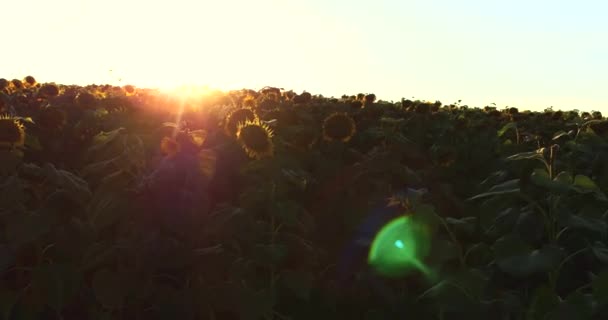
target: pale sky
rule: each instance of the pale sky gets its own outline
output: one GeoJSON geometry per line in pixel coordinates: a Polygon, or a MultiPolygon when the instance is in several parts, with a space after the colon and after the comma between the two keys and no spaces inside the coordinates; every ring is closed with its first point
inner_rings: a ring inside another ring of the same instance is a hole
{"type": "Polygon", "coordinates": [[[163,87],[187,84],[204,85],[222,89],[260,88],[266,85],[338,97],[343,94],[374,93],[381,99],[397,101],[403,97],[451,103],[461,99],[463,104],[481,107],[494,103],[500,108],[507,106],[538,111],[553,105],[556,109],[599,110],[608,113],[608,1],[512,0],[436,0],[308,0],[304,1],[274,0],[173,0],[169,1],[147,0],[5,0],[0,6],[0,22],[3,26],[0,54],[0,77],[21,79],[31,73],[38,81],[85,85],[90,83],[133,84],[138,86],[163,87]]]}

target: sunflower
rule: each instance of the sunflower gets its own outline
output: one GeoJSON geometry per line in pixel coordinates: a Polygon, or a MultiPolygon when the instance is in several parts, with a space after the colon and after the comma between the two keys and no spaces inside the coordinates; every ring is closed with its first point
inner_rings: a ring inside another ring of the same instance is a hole
{"type": "Polygon", "coordinates": [[[237,132],[239,124],[244,123],[248,121],[254,121],[258,120],[258,117],[254,110],[250,108],[239,108],[241,109],[236,109],[229,113],[226,119],[225,125],[224,129],[227,135],[231,136],[235,136],[237,132]]]}
{"type": "Polygon", "coordinates": [[[45,84],[41,86],[38,90],[39,95],[43,96],[44,97],[55,97],[59,95],[59,89],[57,85],[50,83],[52,84],[45,84]]]}
{"type": "Polygon", "coordinates": [[[0,90],[2,90],[9,87],[9,81],[3,78],[0,78],[0,90]]]}
{"type": "Polygon", "coordinates": [[[25,129],[23,125],[17,120],[8,115],[2,115],[0,118],[0,148],[12,148],[16,146],[23,146],[25,142],[25,129]]]}
{"type": "Polygon", "coordinates": [[[30,75],[27,75],[23,80],[24,84],[29,87],[35,86],[37,82],[36,81],[34,77],[30,75]]]}
{"type": "Polygon", "coordinates": [[[236,136],[238,141],[240,142],[246,152],[251,158],[260,159],[266,157],[271,157],[274,153],[274,145],[272,141],[273,132],[267,125],[256,119],[257,120],[252,120],[239,124],[236,136]]]}
{"type": "Polygon", "coordinates": [[[124,85],[124,90],[127,96],[130,96],[135,94],[135,87],[132,85],[126,85],[125,87],[124,85]]]}
{"type": "Polygon", "coordinates": [[[340,113],[336,112],[327,117],[324,121],[323,126],[323,136],[325,140],[332,141],[337,141],[348,142],[352,138],[356,131],[356,125],[354,119],[345,113],[340,113]]]}
{"type": "Polygon", "coordinates": [[[76,95],[75,100],[75,101],[78,106],[85,108],[94,108],[95,102],[96,104],[96,99],[94,95],[88,92],[84,91],[81,92],[76,95]]]}
{"type": "Polygon", "coordinates": [[[22,81],[18,79],[13,79],[11,82],[14,88],[18,89],[22,89],[24,86],[22,81]]]}

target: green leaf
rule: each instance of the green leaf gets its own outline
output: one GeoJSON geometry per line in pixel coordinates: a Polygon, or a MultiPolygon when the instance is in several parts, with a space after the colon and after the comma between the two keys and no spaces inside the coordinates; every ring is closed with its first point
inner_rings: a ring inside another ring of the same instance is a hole
{"type": "Polygon", "coordinates": [[[7,150],[0,150],[0,176],[12,174],[17,171],[17,168],[22,161],[22,157],[18,154],[14,152],[7,150]]]}
{"type": "Polygon", "coordinates": [[[36,151],[40,151],[43,149],[38,138],[35,136],[31,134],[26,134],[25,139],[25,146],[30,149],[36,151]]]}
{"type": "Polygon", "coordinates": [[[558,221],[561,227],[569,227],[576,230],[581,230],[586,232],[590,232],[602,235],[606,234],[608,231],[608,226],[606,222],[600,219],[585,216],[580,214],[577,215],[566,212],[565,213],[558,215],[558,221]]]}
{"type": "Polygon", "coordinates": [[[35,124],[35,123],[31,117],[24,117],[16,116],[18,117],[14,117],[14,118],[22,121],[27,123],[34,124],[35,124]]]}
{"type": "Polygon", "coordinates": [[[582,192],[587,192],[594,191],[599,189],[598,187],[592,179],[584,175],[576,175],[574,178],[573,187],[579,192],[584,193],[582,192]]]}
{"type": "Polygon", "coordinates": [[[492,262],[493,256],[492,248],[488,244],[481,242],[483,243],[478,243],[471,246],[466,252],[464,258],[467,265],[476,267],[479,266],[485,266],[492,262]]]}
{"type": "Polygon", "coordinates": [[[299,189],[303,191],[305,190],[309,182],[309,179],[308,174],[301,170],[283,169],[281,170],[284,178],[291,184],[295,186],[299,189]]]}
{"type": "Polygon", "coordinates": [[[43,265],[39,266],[33,270],[32,281],[32,289],[36,296],[42,299],[45,304],[57,311],[61,310],[72,301],[78,292],[82,281],[82,277],[78,270],[72,266],[68,265],[53,264],[51,265],[43,265]]]}
{"type": "Polygon", "coordinates": [[[8,246],[4,244],[0,244],[0,273],[2,273],[12,266],[15,262],[16,259],[15,254],[8,246]]]}
{"type": "Polygon", "coordinates": [[[128,290],[125,277],[124,277],[117,273],[106,269],[100,269],[93,275],[92,286],[97,301],[105,307],[109,309],[118,309],[122,307],[127,296],[128,290]]]}
{"type": "Polygon", "coordinates": [[[206,130],[201,129],[199,130],[195,130],[188,133],[192,141],[197,147],[201,147],[204,143],[206,139],[208,134],[206,130]]]}
{"type": "Polygon", "coordinates": [[[506,160],[510,161],[525,160],[539,160],[544,162],[545,160],[542,153],[538,151],[534,151],[530,152],[525,152],[512,155],[506,158],[506,160]]]}
{"type": "Polygon", "coordinates": [[[546,245],[540,249],[534,250],[526,245],[520,237],[513,235],[504,236],[496,241],[494,245],[495,257],[497,264],[501,270],[515,277],[526,277],[536,273],[551,271],[560,263],[565,253],[561,248],[551,245],[546,245]]]}
{"type": "Polygon", "coordinates": [[[516,130],[517,128],[517,123],[513,122],[509,122],[500,129],[497,133],[498,137],[502,137],[507,131],[511,129],[516,130]]]}
{"type": "Polygon", "coordinates": [[[601,305],[608,305],[608,271],[603,271],[592,281],[593,295],[597,302],[601,305]]]}
{"type": "Polygon", "coordinates": [[[9,290],[5,288],[0,288],[0,315],[2,318],[2,320],[7,320],[11,319],[11,315],[13,307],[17,303],[18,295],[17,293],[9,290]]]}
{"type": "Polygon", "coordinates": [[[499,171],[494,172],[481,182],[480,185],[483,187],[488,187],[492,185],[495,185],[500,182],[504,182],[507,178],[508,177],[508,173],[507,172],[503,170],[499,170],[499,171]]]}
{"type": "Polygon", "coordinates": [[[536,243],[541,240],[544,234],[545,230],[545,222],[543,217],[537,212],[530,210],[526,210],[528,211],[521,212],[518,217],[514,227],[513,232],[517,233],[523,240],[529,243],[536,243]]]}
{"type": "Polygon", "coordinates": [[[594,193],[594,195],[598,200],[603,201],[608,201],[608,197],[603,193],[594,181],[590,178],[584,175],[576,175],[573,184],[571,188],[575,191],[582,194],[590,193],[594,193]]]}
{"type": "Polygon", "coordinates": [[[424,227],[429,233],[431,235],[435,233],[439,225],[442,224],[441,217],[437,213],[434,206],[426,204],[422,204],[415,208],[415,214],[411,215],[411,220],[412,224],[424,227]]]}
{"type": "Polygon", "coordinates": [[[11,217],[6,226],[6,237],[10,244],[15,246],[19,246],[33,242],[37,240],[51,230],[50,219],[49,217],[31,213],[22,213],[11,217]]]}
{"type": "Polygon", "coordinates": [[[88,211],[88,220],[95,229],[99,230],[105,228],[114,224],[129,213],[128,200],[127,198],[121,195],[114,195],[108,192],[104,193],[99,189],[93,202],[91,201],[88,211]]]}
{"type": "Polygon", "coordinates": [[[566,132],[562,130],[558,131],[553,137],[552,140],[557,140],[563,137],[565,137],[569,136],[568,132],[566,132]]]}
{"type": "Polygon", "coordinates": [[[475,304],[475,300],[472,294],[468,292],[465,287],[455,281],[446,279],[439,282],[426,291],[417,298],[417,300],[424,300],[430,298],[440,306],[444,311],[459,312],[463,312],[465,313],[471,309],[475,304]]]}
{"type": "Polygon", "coordinates": [[[500,184],[494,186],[487,192],[476,195],[467,200],[473,200],[486,197],[500,195],[512,194],[520,192],[519,183],[519,179],[513,179],[504,182],[500,184]]]}
{"type": "Polygon", "coordinates": [[[284,224],[285,226],[294,227],[298,226],[299,223],[298,216],[302,209],[296,202],[286,201],[281,201],[273,205],[271,213],[277,218],[278,218],[280,223],[284,224]]]}
{"type": "Polygon", "coordinates": [[[255,246],[255,260],[264,265],[276,264],[280,262],[284,258],[286,257],[287,253],[287,248],[285,245],[275,244],[263,245],[259,244],[255,246]]]}
{"type": "Polygon", "coordinates": [[[573,319],[578,320],[583,320],[592,319],[593,307],[594,302],[592,297],[587,296],[575,291],[568,296],[565,300],[560,303],[558,307],[549,314],[549,320],[569,320],[573,319]]]}
{"type": "Polygon", "coordinates": [[[241,288],[236,298],[238,302],[238,312],[240,320],[249,320],[272,319],[273,308],[276,302],[276,298],[275,293],[267,289],[257,292],[252,291],[251,289],[241,288]]]}
{"type": "Polygon", "coordinates": [[[558,295],[552,290],[547,286],[540,286],[535,292],[532,298],[532,302],[530,307],[528,311],[528,315],[527,319],[532,320],[542,320],[546,319],[547,315],[549,314],[558,307],[560,303],[560,299],[558,295]]]}
{"type": "Polygon", "coordinates": [[[160,128],[158,129],[161,129],[167,127],[173,128],[177,129],[178,128],[178,124],[173,122],[163,122],[160,128]]]}
{"type": "Polygon", "coordinates": [[[477,217],[466,217],[459,219],[452,218],[450,217],[445,218],[447,224],[451,226],[456,234],[467,236],[471,236],[475,233],[477,221],[477,217]]]}
{"type": "Polygon", "coordinates": [[[608,264],[608,249],[602,242],[596,241],[591,247],[593,253],[599,261],[600,261],[605,264],[608,264]]]}
{"type": "Polygon", "coordinates": [[[314,277],[311,273],[307,271],[291,270],[285,270],[281,272],[281,278],[283,285],[296,295],[299,298],[303,300],[309,300],[311,291],[313,285],[314,277]]]}
{"type": "Polygon", "coordinates": [[[202,175],[210,181],[215,175],[217,167],[218,156],[216,152],[210,149],[205,149],[200,151],[197,155],[199,163],[198,167],[202,175]]]}
{"type": "Polygon", "coordinates": [[[530,177],[531,182],[532,182],[537,185],[540,186],[550,189],[554,188],[554,184],[552,180],[550,178],[548,172],[544,169],[535,169],[532,173],[530,177]]]}
{"type": "MultiPolygon", "coordinates": [[[[570,189],[570,185],[566,183],[562,183],[562,180],[556,180],[558,179],[551,180],[551,179],[546,169],[535,169],[532,173],[530,177],[531,181],[535,184],[542,187],[546,188],[554,192],[565,192],[570,189]]],[[[560,179],[567,179],[567,176],[561,176],[560,179]]]]}
{"type": "Polygon", "coordinates": [[[73,199],[79,203],[86,203],[91,198],[92,194],[86,181],[71,172],[63,170],[57,170],[53,164],[48,163],[43,166],[48,181],[58,188],[62,188],[69,192],[73,199]]]}
{"type": "Polygon", "coordinates": [[[437,238],[433,240],[431,249],[429,254],[426,260],[429,264],[435,265],[439,264],[439,265],[451,260],[457,259],[459,256],[459,247],[452,242],[444,239],[437,238]]]}
{"type": "Polygon", "coordinates": [[[521,214],[517,209],[513,208],[507,208],[499,213],[496,217],[493,223],[494,229],[501,235],[510,232],[516,225],[521,214]]]}
{"type": "Polygon", "coordinates": [[[559,183],[567,185],[571,185],[572,184],[574,180],[571,172],[563,171],[559,173],[558,173],[554,179],[554,181],[559,183]]]}

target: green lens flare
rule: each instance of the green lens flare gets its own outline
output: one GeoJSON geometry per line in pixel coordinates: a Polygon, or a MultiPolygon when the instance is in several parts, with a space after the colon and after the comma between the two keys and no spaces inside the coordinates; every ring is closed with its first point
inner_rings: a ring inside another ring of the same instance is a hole
{"type": "Polygon", "coordinates": [[[401,249],[405,248],[404,247],[403,241],[399,240],[395,241],[395,246],[401,249]]]}
{"type": "Polygon", "coordinates": [[[424,225],[416,223],[406,216],[394,219],[382,228],[375,237],[370,249],[368,259],[368,263],[379,273],[385,276],[392,277],[399,277],[415,271],[420,271],[429,276],[429,269],[420,261],[425,258],[429,251],[431,239],[427,230],[424,225]]]}

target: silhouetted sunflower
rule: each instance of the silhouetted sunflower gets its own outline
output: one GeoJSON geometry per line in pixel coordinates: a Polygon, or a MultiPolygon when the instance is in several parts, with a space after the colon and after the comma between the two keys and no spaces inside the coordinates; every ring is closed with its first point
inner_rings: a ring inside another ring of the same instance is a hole
{"type": "Polygon", "coordinates": [[[9,81],[3,78],[0,78],[0,90],[7,88],[8,88],[9,84],[9,81]]]}
{"type": "Polygon", "coordinates": [[[254,110],[250,108],[242,108],[231,111],[226,118],[224,129],[227,135],[232,136],[236,136],[239,124],[244,123],[248,121],[253,121],[258,120],[258,117],[254,110]]]}
{"type": "Polygon", "coordinates": [[[23,82],[29,87],[34,86],[36,83],[36,81],[34,77],[32,76],[26,76],[23,82]]]}
{"type": "Polygon", "coordinates": [[[273,132],[269,127],[258,120],[243,122],[238,127],[237,134],[237,139],[241,144],[249,157],[259,159],[273,156],[274,152],[274,145],[272,141],[273,132]]]}
{"type": "Polygon", "coordinates": [[[356,131],[356,126],[355,122],[352,117],[349,116],[345,113],[338,113],[336,112],[327,117],[324,121],[323,126],[323,136],[325,140],[333,141],[337,141],[348,142],[354,135],[356,131]]]}
{"type": "Polygon", "coordinates": [[[14,88],[18,89],[22,89],[24,86],[21,80],[17,79],[13,79],[11,82],[14,88]]]}
{"type": "Polygon", "coordinates": [[[44,97],[55,97],[59,95],[59,88],[54,84],[44,84],[43,86],[38,89],[39,94],[44,97]]]}
{"type": "Polygon", "coordinates": [[[134,86],[132,85],[126,85],[125,87],[124,85],[124,90],[127,95],[130,96],[135,94],[135,90],[136,91],[134,86]]]}
{"type": "Polygon", "coordinates": [[[25,141],[25,129],[23,125],[17,120],[8,115],[2,115],[0,118],[0,148],[12,148],[18,146],[23,146],[25,141]]]}

